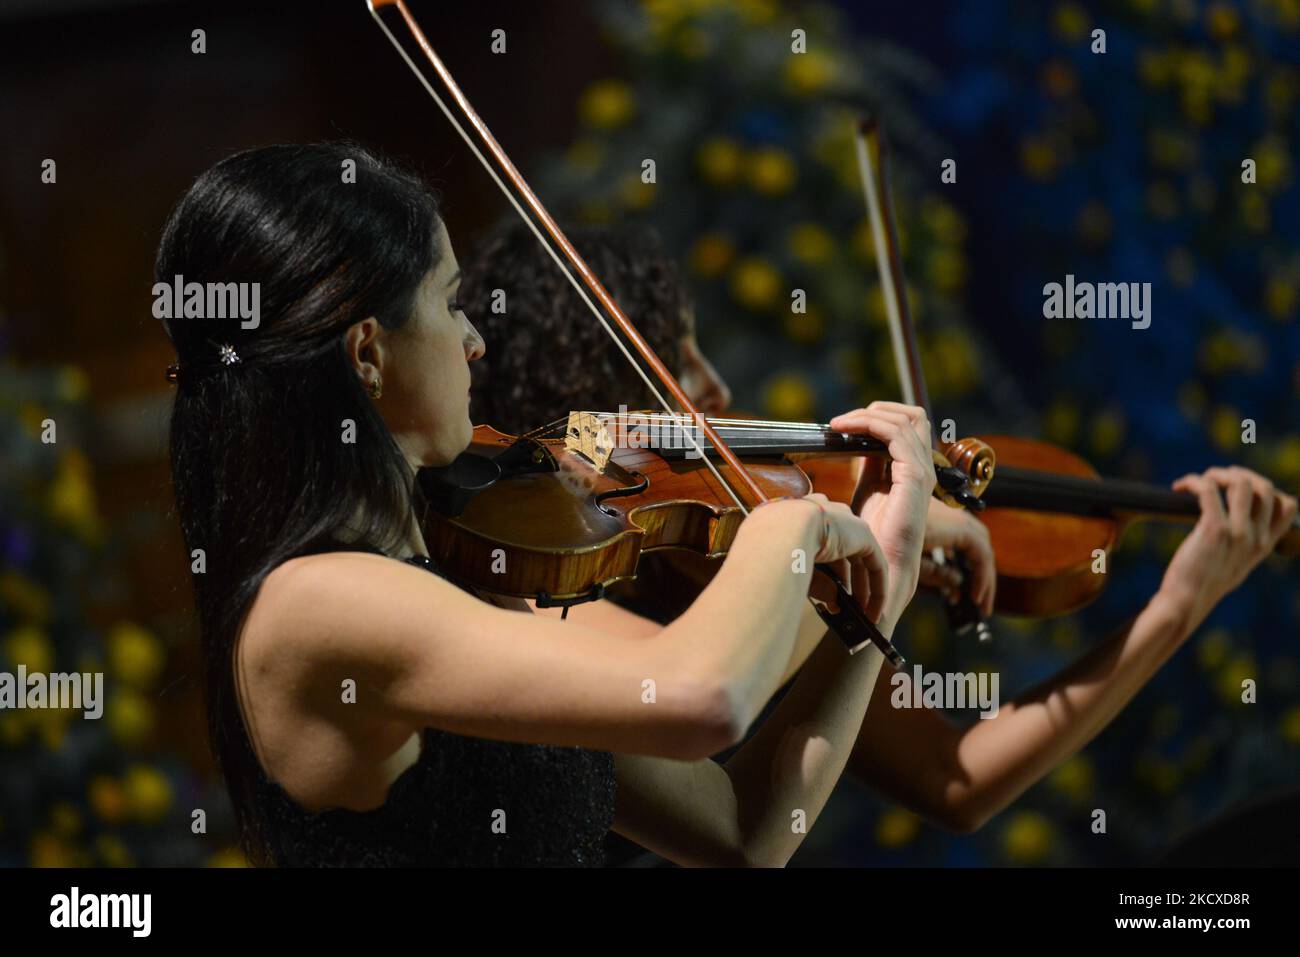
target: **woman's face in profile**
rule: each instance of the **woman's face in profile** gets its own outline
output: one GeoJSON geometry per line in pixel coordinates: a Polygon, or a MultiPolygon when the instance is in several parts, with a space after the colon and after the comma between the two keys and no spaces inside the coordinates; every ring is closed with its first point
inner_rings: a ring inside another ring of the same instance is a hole
{"type": "Polygon", "coordinates": [[[470,362],[484,355],[484,342],[458,306],[460,269],[445,226],[439,222],[437,241],[441,260],[426,277],[414,296],[412,316],[404,326],[390,333],[391,369],[384,375],[382,396],[377,407],[408,459],[416,466],[447,465],[467,447],[473,434],[469,416],[470,362]]]}

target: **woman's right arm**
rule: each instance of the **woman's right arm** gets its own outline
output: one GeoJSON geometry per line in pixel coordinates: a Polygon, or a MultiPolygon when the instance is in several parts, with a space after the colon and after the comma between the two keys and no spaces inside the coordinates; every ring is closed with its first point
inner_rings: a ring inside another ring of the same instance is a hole
{"type": "MultiPolygon", "coordinates": [[[[811,571],[796,571],[791,558],[794,549],[818,556],[827,520],[806,502],[778,503],[758,509],[743,522],[724,566],[689,610],[652,640],[622,637],[570,622],[495,607],[422,570],[375,555],[342,551],[288,561],[268,576],[248,616],[241,637],[243,662],[296,697],[295,705],[325,722],[338,722],[340,708],[357,708],[357,719],[404,720],[467,735],[504,740],[577,746],[690,760],[705,757],[736,743],[777,687],[793,647],[811,571]],[[355,704],[342,704],[347,680],[355,681],[355,704]]],[[[852,556],[869,547],[864,540],[829,546],[852,556]]]]}

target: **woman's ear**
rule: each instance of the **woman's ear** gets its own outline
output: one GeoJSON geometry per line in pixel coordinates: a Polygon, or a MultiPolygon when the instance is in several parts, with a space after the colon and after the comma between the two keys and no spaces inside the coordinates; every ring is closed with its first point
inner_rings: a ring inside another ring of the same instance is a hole
{"type": "Polygon", "coordinates": [[[346,330],[345,337],[345,348],[349,359],[360,379],[365,383],[370,383],[383,375],[386,354],[381,339],[382,325],[372,316],[355,323],[346,330]]]}

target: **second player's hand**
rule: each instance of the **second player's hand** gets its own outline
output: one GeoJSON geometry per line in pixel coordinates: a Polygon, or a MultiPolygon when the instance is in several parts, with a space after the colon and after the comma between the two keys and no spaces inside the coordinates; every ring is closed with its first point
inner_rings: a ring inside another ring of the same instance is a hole
{"type": "Polygon", "coordinates": [[[951,507],[931,496],[927,518],[920,576],[920,585],[939,589],[950,602],[955,602],[963,584],[960,573],[951,565],[938,565],[929,558],[935,548],[942,549],[947,557],[960,552],[969,568],[971,597],[985,619],[992,615],[996,590],[996,566],[987,527],[968,510],[951,507]]]}

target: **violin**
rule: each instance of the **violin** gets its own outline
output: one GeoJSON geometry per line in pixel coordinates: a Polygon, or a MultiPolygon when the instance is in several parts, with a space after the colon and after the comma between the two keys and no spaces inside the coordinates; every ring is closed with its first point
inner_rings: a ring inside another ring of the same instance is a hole
{"type": "MultiPolygon", "coordinates": [[[[532,190],[468,100],[402,0],[366,0],[373,19],[655,397],[670,422],[681,422],[667,430],[679,447],[641,446],[642,434],[571,414],[563,435],[506,436],[484,427],[477,428],[470,448],[447,468],[423,472],[417,480],[427,502],[424,531],[432,553],[449,576],[496,593],[531,595],[544,602],[565,604],[600,595],[608,583],[632,576],[646,539],[657,548],[680,542],[718,554],[731,544],[737,525],[752,508],[780,496],[808,494],[812,486],[796,464],[783,460],[783,440],[798,432],[817,440],[811,452],[865,453],[878,460],[876,471],[883,477],[887,464],[879,444],[819,427],[792,430],[782,423],[765,423],[761,438],[751,430],[735,436],[734,420],[713,422],[699,413],[678,382],[607,291],[532,190]],[[452,103],[445,101],[389,28],[380,10],[395,8],[452,103]],[[761,439],[747,447],[752,456],[746,464],[723,436],[726,431],[734,440],[761,439]],[[652,380],[650,372],[676,401],[676,410],[652,380]]],[[[871,641],[897,666],[904,661],[829,566],[815,568],[834,588],[831,602],[810,595],[817,612],[853,653],[871,641]]],[[[972,504],[993,476],[993,454],[974,445],[963,449],[965,472],[945,459],[936,461],[936,486],[955,503],[972,504]]]]}
{"type": "MultiPolygon", "coordinates": [[[[419,470],[419,483],[426,507],[421,524],[431,557],[461,583],[495,593],[535,599],[541,607],[563,607],[604,597],[607,587],[636,577],[642,553],[681,548],[711,559],[726,555],[745,514],[704,460],[717,451],[708,440],[699,440],[701,456],[687,439],[694,425],[687,416],[574,412],[566,419],[523,436],[506,435],[486,425],[476,426],[470,447],[449,466],[419,470]]],[[[840,433],[824,425],[711,418],[712,429],[742,458],[758,486],[769,498],[802,497],[813,491],[812,482],[795,459],[807,462],[819,456],[872,458],[878,470],[888,466],[886,445],[868,436],[840,433]]],[[[936,495],[953,507],[977,507],[993,473],[991,452],[975,443],[957,443],[966,472],[935,453],[936,495]]],[[[873,638],[849,610],[836,624],[852,651],[873,638]]],[[[725,480],[731,466],[717,465],[725,480]]],[[[891,647],[885,652],[893,661],[898,653],[891,647]]]]}
{"type": "MultiPolygon", "coordinates": [[[[996,611],[1035,619],[1073,613],[1097,597],[1106,585],[1106,575],[1094,573],[1098,557],[1110,553],[1128,526],[1144,518],[1194,522],[1201,514],[1197,497],[1140,482],[1101,477],[1085,460],[1066,450],[1039,440],[992,434],[976,438],[994,450],[998,477],[983,493],[984,509],[977,514],[988,530],[997,569],[996,611]]],[[[872,222],[878,263],[904,400],[929,410],[930,405],[906,296],[887,172],[888,143],[878,123],[869,117],[860,120],[856,140],[860,173],[872,222]]],[[[808,468],[816,490],[835,500],[848,501],[857,483],[853,464],[829,459],[808,468]]],[[[958,603],[949,608],[950,623],[959,633],[976,626],[984,639],[990,636],[966,590],[958,603]]],[[[1300,520],[1298,516],[1275,550],[1286,555],[1300,554],[1300,520]]]]}

